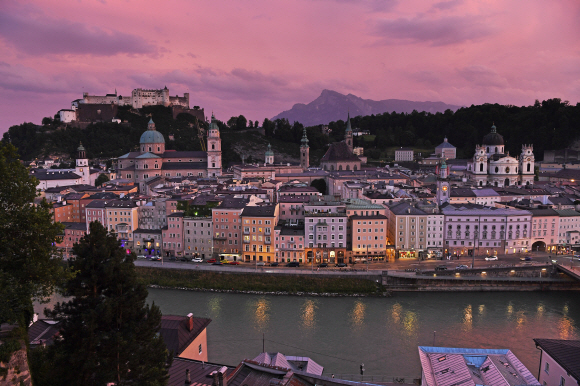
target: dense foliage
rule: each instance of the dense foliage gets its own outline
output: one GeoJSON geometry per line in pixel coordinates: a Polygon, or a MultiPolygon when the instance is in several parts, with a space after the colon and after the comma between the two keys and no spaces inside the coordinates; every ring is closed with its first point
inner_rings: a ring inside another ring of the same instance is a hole
{"type": "Polygon", "coordinates": [[[9,322],[17,322],[27,326],[33,315],[32,301],[36,298],[43,299],[52,294],[54,287],[58,285],[64,273],[61,257],[57,253],[54,244],[63,229],[62,224],[53,222],[51,210],[52,205],[44,200],[35,205],[37,180],[29,175],[27,169],[20,163],[16,150],[12,145],[0,143],[0,215],[0,300],[0,323],[9,322]]]}
{"type": "MultiPolygon", "coordinates": [[[[455,113],[450,110],[434,114],[415,111],[411,114],[401,113],[389,113],[351,118],[352,127],[369,131],[370,135],[354,137],[354,145],[365,147],[365,153],[376,159],[387,147],[405,146],[423,149],[432,149],[443,141],[446,135],[450,143],[457,147],[458,158],[468,158],[472,156],[476,145],[481,143],[483,136],[490,132],[491,125],[495,123],[499,134],[504,136],[507,151],[515,155],[520,153],[522,144],[527,143],[534,144],[534,153],[542,160],[544,150],[561,149],[572,145],[573,141],[579,139],[580,131],[580,104],[572,105],[559,99],[551,99],[542,102],[536,101],[534,105],[521,107],[495,104],[474,105],[459,109],[455,113]],[[374,148],[380,152],[373,152],[374,148]]],[[[323,135],[318,126],[307,128],[309,142],[311,153],[324,149],[329,142],[343,140],[346,122],[340,120],[329,124],[329,128],[333,133],[329,136],[323,135]]],[[[302,125],[298,123],[291,125],[285,118],[263,123],[269,127],[265,134],[298,144],[302,136],[302,125]]]]}
{"type": "Polygon", "coordinates": [[[105,385],[111,381],[120,386],[129,384],[148,385],[164,385],[167,379],[167,350],[159,332],[162,314],[156,305],[147,305],[146,300],[148,293],[146,287],[138,282],[134,264],[135,255],[126,253],[115,236],[111,234],[97,221],[90,225],[90,232],[72,247],[76,258],[69,261],[70,268],[77,274],[64,285],[63,295],[72,298],[67,302],[59,303],[47,314],[61,322],[61,340],[57,340],[47,353],[47,360],[53,361],[53,374],[47,376],[63,385],[105,385]]]}
{"type": "MultiPolygon", "coordinates": [[[[559,99],[551,99],[521,107],[495,104],[474,105],[457,110],[434,114],[422,112],[404,113],[387,113],[375,115],[351,117],[353,129],[369,130],[370,135],[354,137],[354,145],[364,147],[369,158],[379,158],[387,148],[405,146],[428,150],[441,143],[445,135],[457,149],[459,158],[470,158],[473,154],[474,148],[490,130],[493,122],[506,140],[506,150],[519,155],[521,143],[533,143],[536,156],[541,160],[544,150],[566,148],[577,138],[580,125],[580,104],[572,105],[559,99]]],[[[136,147],[151,115],[158,129],[165,136],[167,149],[184,150],[201,150],[201,145],[197,136],[197,125],[207,129],[207,122],[197,122],[196,118],[182,113],[174,121],[170,109],[162,106],[144,107],[138,115],[124,107],[119,108],[119,117],[128,124],[102,123],[90,124],[84,129],[70,128],[54,130],[59,122],[51,119],[43,120],[44,126],[39,126],[29,123],[11,127],[2,140],[11,142],[18,147],[21,158],[29,160],[44,154],[59,152],[74,156],[76,148],[81,140],[87,149],[89,158],[98,157],[117,157],[136,147]],[[175,135],[175,141],[169,141],[169,134],[175,135]]],[[[330,135],[322,134],[320,126],[307,127],[311,158],[315,161],[321,158],[330,142],[343,140],[346,121],[329,122],[330,135]]],[[[303,133],[303,125],[297,122],[291,124],[285,119],[270,120],[266,118],[262,124],[265,136],[289,143],[299,144],[303,133]]],[[[220,131],[234,133],[250,129],[250,121],[241,115],[229,119],[226,123],[217,121],[220,131]]],[[[223,164],[241,160],[237,154],[227,151],[230,144],[226,135],[222,134],[223,164]]],[[[253,127],[257,128],[259,121],[255,121],[253,127]]]]}

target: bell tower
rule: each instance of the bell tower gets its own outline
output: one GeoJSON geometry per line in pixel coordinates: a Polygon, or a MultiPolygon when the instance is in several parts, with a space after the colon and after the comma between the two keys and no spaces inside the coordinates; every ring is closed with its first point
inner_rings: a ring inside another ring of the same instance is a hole
{"type": "Polygon", "coordinates": [[[213,113],[212,114],[211,120],[207,136],[207,169],[208,177],[212,177],[221,176],[222,172],[222,164],[221,141],[219,129],[215,117],[213,113]]]}
{"type": "Polygon", "coordinates": [[[533,150],[533,145],[531,144],[528,145],[524,144],[519,158],[519,170],[521,177],[521,184],[526,185],[533,184],[534,177],[535,173],[534,165],[535,161],[533,150]]]}
{"type": "Polygon", "coordinates": [[[300,164],[302,169],[304,170],[308,169],[309,165],[309,148],[307,134],[306,129],[304,126],[303,132],[303,136],[301,140],[300,153],[300,164]]]}
{"type": "Polygon", "coordinates": [[[353,132],[351,126],[350,117],[349,113],[347,119],[347,124],[345,132],[345,141],[351,153],[353,152],[353,132]]]}
{"type": "Polygon", "coordinates": [[[88,164],[88,160],[86,157],[86,151],[81,142],[77,150],[77,157],[76,162],[75,173],[82,177],[82,183],[89,185],[90,183],[90,169],[88,164]]]}
{"type": "Polygon", "coordinates": [[[267,150],[265,154],[265,164],[270,165],[274,164],[274,153],[272,150],[271,145],[269,142],[267,150]]]}

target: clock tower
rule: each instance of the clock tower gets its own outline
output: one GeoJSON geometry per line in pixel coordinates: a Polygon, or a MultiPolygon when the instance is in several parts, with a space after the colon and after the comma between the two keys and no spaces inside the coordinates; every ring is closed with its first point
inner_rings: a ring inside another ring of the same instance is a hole
{"type": "Polygon", "coordinates": [[[437,180],[437,190],[436,194],[437,204],[441,205],[444,203],[449,202],[450,192],[450,184],[448,176],[448,167],[443,159],[439,169],[439,174],[437,180]]]}

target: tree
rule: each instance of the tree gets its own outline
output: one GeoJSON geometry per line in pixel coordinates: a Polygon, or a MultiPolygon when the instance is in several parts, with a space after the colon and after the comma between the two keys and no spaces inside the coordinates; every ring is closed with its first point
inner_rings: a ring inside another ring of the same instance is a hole
{"type": "Polygon", "coordinates": [[[0,215],[0,300],[0,323],[9,322],[17,322],[27,327],[33,315],[33,299],[44,299],[51,295],[56,285],[59,284],[64,274],[62,260],[54,245],[63,229],[62,224],[53,222],[51,210],[52,206],[44,199],[35,205],[34,201],[37,197],[36,187],[38,182],[19,161],[16,148],[9,144],[0,143],[0,215]]]}
{"type": "Polygon", "coordinates": [[[73,297],[70,301],[56,304],[54,310],[46,313],[61,322],[61,335],[63,339],[56,341],[52,348],[55,360],[55,369],[63,369],[57,375],[63,384],[102,385],[113,382],[118,386],[131,384],[146,385],[164,385],[168,377],[166,364],[168,353],[162,338],[158,335],[161,321],[161,312],[155,304],[146,305],[147,288],[138,282],[134,265],[135,255],[126,253],[114,234],[108,234],[106,229],[99,222],[92,222],[89,226],[90,232],[72,247],[76,258],[69,261],[70,270],[76,272],[76,276],[68,280],[63,290],[64,296],[73,297]]]}
{"type": "Polygon", "coordinates": [[[97,178],[95,182],[95,186],[98,187],[104,183],[110,181],[109,176],[108,178],[107,174],[101,173],[97,178]]]}
{"type": "Polygon", "coordinates": [[[265,118],[263,122],[262,126],[264,130],[266,138],[267,137],[273,137],[274,131],[276,127],[275,123],[267,118],[265,118]]]}
{"type": "Polygon", "coordinates": [[[236,124],[237,130],[242,130],[246,129],[247,125],[247,120],[243,115],[239,115],[241,116],[237,117],[236,124]]]}
{"type": "Polygon", "coordinates": [[[326,183],[324,179],[316,179],[311,182],[311,186],[316,188],[320,193],[325,194],[326,194],[326,183]]]}

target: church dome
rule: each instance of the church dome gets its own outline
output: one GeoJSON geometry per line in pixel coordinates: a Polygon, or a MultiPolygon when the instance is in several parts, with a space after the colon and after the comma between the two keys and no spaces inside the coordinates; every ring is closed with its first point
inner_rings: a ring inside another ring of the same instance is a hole
{"type": "Polygon", "coordinates": [[[155,126],[152,120],[152,118],[149,122],[148,126],[148,130],[144,132],[140,138],[140,144],[159,143],[165,143],[164,137],[163,136],[160,132],[156,131],[155,126]]]}
{"type": "Polygon", "coordinates": [[[496,131],[496,127],[494,124],[491,128],[491,132],[483,137],[483,145],[486,146],[504,146],[504,141],[503,136],[497,133],[496,131]]]}

